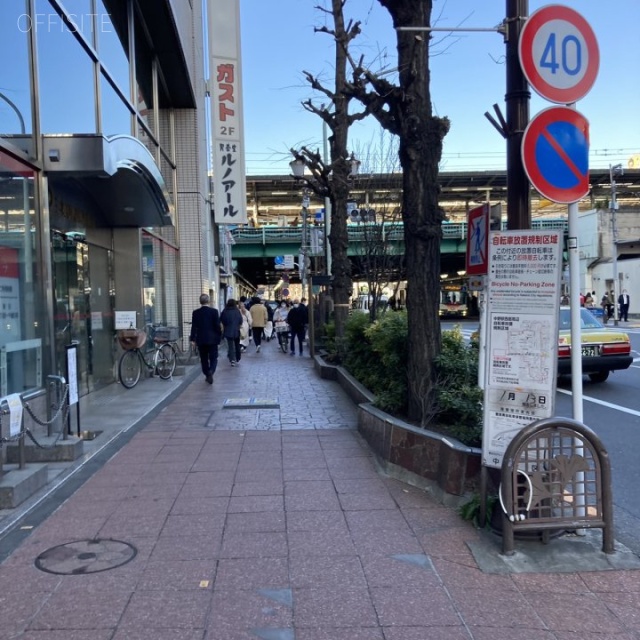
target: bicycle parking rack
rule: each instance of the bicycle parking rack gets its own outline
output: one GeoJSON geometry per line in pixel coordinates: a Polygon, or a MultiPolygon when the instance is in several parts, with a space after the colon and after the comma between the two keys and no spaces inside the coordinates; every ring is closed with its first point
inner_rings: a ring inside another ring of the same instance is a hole
{"type": "Polygon", "coordinates": [[[514,535],[519,532],[541,532],[543,542],[548,542],[550,531],[602,528],[602,552],[609,554],[614,553],[613,512],[610,459],[607,452],[596,434],[583,424],[567,418],[549,418],[534,422],[519,432],[509,445],[505,453],[501,470],[503,479],[498,493],[503,512],[503,554],[514,555],[514,535]]]}

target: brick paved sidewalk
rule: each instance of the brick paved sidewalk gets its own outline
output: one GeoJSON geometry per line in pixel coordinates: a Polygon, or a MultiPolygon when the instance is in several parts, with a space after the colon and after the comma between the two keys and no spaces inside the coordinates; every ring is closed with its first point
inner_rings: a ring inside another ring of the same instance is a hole
{"type": "Polygon", "coordinates": [[[424,492],[378,474],[368,449],[355,432],[356,410],[337,384],[317,378],[310,359],[282,355],[271,342],[257,355],[251,348],[235,369],[222,358],[212,387],[200,376],[47,519],[0,566],[0,639],[43,640],[374,640],[569,640],[628,640],[640,638],[640,573],[636,571],[498,575],[481,573],[467,544],[480,542],[483,537],[453,511],[437,504],[424,492]],[[279,400],[280,408],[224,409],[225,399],[279,400]]]}

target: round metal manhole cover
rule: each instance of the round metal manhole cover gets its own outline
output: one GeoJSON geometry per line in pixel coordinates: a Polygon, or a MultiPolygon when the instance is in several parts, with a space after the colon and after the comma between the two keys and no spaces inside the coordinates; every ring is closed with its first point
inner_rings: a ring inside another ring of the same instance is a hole
{"type": "Polygon", "coordinates": [[[38,556],[35,562],[36,567],[45,572],[62,575],[77,575],[90,574],[113,569],[128,563],[137,555],[137,549],[129,543],[111,539],[94,539],[71,542],[50,548],[38,556]]]}

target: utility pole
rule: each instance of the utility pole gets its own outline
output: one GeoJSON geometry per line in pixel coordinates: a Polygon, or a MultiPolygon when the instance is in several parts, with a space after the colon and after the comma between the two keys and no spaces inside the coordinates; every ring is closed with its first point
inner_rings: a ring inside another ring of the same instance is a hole
{"type": "Polygon", "coordinates": [[[507,163],[507,229],[531,229],[531,217],[529,191],[529,183],[521,157],[521,148],[524,131],[529,121],[529,107],[530,93],[526,79],[520,67],[518,48],[519,37],[528,15],[528,0],[506,0],[506,32],[505,36],[506,48],[506,88],[505,101],[506,105],[507,163]]]}
{"type": "Polygon", "coordinates": [[[618,242],[618,234],[616,216],[618,206],[617,201],[617,192],[616,177],[623,174],[623,169],[621,164],[617,164],[609,167],[610,173],[611,196],[610,203],[612,233],[612,253],[613,281],[612,302],[614,310],[614,325],[617,326],[619,322],[618,300],[619,292],[618,253],[617,240],[618,242]]]}

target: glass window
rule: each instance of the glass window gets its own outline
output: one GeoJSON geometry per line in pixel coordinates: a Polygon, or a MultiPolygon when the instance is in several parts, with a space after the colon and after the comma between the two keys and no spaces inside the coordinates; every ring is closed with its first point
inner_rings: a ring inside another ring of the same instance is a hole
{"type": "Polygon", "coordinates": [[[43,353],[43,322],[44,308],[36,304],[35,285],[39,278],[35,239],[37,234],[33,198],[34,175],[31,170],[0,151],[0,367],[0,396],[42,387],[43,353]]]}
{"type": "Polygon", "coordinates": [[[4,61],[2,67],[2,80],[0,84],[0,135],[9,135],[22,134],[23,130],[29,134],[33,133],[30,88],[29,63],[30,54],[28,43],[31,21],[24,10],[26,6],[24,0],[3,0],[0,4],[0,58],[4,61]]]}
{"type": "Polygon", "coordinates": [[[97,0],[96,5],[97,20],[98,54],[101,62],[125,96],[130,98],[129,67],[129,55],[128,32],[125,9],[126,1],[118,0],[120,11],[115,15],[111,14],[110,7],[113,2],[97,0]]]}
{"type": "Polygon", "coordinates": [[[92,0],[60,0],[69,17],[75,26],[70,30],[76,30],[84,35],[86,39],[89,43],[93,44],[93,19],[92,0]]]}
{"type": "Polygon", "coordinates": [[[135,41],[136,59],[137,108],[140,115],[151,131],[155,136],[154,110],[153,87],[153,55],[145,34],[139,23],[136,23],[135,41]]]}
{"type": "Polygon", "coordinates": [[[36,30],[38,49],[39,79],[41,126],[43,133],[96,133],[94,82],[94,64],[74,35],[45,0],[38,0],[36,4],[36,19],[33,26],[36,30]]]}
{"type": "Polygon", "coordinates": [[[101,102],[102,133],[108,136],[110,135],[123,134],[131,135],[131,112],[107,80],[101,74],[101,102]]]}

